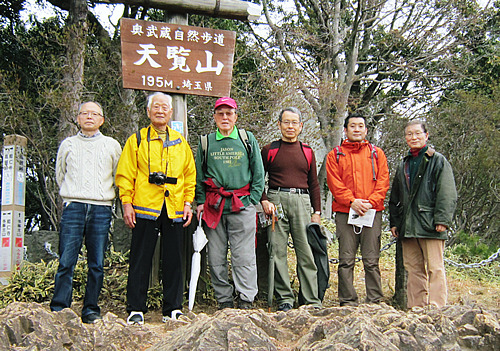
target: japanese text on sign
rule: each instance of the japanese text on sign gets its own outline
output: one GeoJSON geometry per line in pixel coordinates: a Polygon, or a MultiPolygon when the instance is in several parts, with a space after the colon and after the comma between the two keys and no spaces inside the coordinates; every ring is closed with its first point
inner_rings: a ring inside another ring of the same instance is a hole
{"type": "Polygon", "coordinates": [[[235,37],[235,32],[205,28],[121,18],[121,27],[123,83],[125,88],[172,92],[186,94],[213,96],[226,96],[230,93],[235,37]]]}

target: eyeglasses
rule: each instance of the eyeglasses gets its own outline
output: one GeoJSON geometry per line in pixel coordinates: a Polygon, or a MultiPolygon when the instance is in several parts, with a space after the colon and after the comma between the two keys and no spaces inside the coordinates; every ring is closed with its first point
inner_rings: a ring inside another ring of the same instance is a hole
{"type": "Polygon", "coordinates": [[[413,138],[414,136],[418,138],[419,137],[425,134],[426,133],[421,132],[417,132],[413,133],[410,132],[405,134],[406,138],[413,138]]]}
{"type": "Polygon", "coordinates": [[[96,117],[103,116],[99,113],[97,112],[83,111],[85,112],[80,112],[79,114],[85,117],[90,116],[95,118],[96,117]]]}
{"type": "Polygon", "coordinates": [[[163,105],[156,105],[156,104],[152,106],[152,110],[153,110],[157,111],[162,110],[167,112],[171,110],[171,107],[170,106],[165,104],[163,105]]]}
{"type": "Polygon", "coordinates": [[[291,125],[295,127],[300,125],[301,122],[299,121],[292,121],[284,120],[286,121],[281,121],[281,124],[286,125],[284,126],[288,126],[291,125]]]}

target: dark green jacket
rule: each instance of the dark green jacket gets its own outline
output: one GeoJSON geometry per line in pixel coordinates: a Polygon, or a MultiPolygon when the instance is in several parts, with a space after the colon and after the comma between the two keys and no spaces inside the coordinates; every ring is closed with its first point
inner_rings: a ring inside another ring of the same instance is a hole
{"type": "Polygon", "coordinates": [[[405,157],[398,167],[394,178],[389,202],[390,222],[390,227],[397,227],[399,234],[399,238],[422,238],[447,239],[447,232],[437,232],[434,227],[438,224],[450,227],[456,206],[457,196],[452,168],[444,156],[429,147],[425,153],[421,162],[411,189],[409,187],[409,178],[405,169],[410,156],[405,157]]]}

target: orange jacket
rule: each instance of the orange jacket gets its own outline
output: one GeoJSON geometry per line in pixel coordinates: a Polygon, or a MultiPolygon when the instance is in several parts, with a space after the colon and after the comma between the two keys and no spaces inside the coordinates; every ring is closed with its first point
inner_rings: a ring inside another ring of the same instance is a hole
{"type": "Polygon", "coordinates": [[[334,199],[332,205],[332,210],[336,212],[341,212],[348,213],[352,202],[356,199],[365,199],[369,200],[375,210],[381,212],[384,208],[384,200],[389,187],[389,173],[387,163],[387,159],[383,151],[379,148],[375,146],[377,156],[374,156],[374,164],[376,180],[373,179],[373,169],[371,155],[371,149],[369,143],[365,140],[361,142],[350,142],[346,140],[341,143],[340,151],[346,155],[339,155],[338,162],[335,150],[330,151],[327,157],[326,163],[327,175],[327,181],[329,188],[333,195],[334,199]]]}

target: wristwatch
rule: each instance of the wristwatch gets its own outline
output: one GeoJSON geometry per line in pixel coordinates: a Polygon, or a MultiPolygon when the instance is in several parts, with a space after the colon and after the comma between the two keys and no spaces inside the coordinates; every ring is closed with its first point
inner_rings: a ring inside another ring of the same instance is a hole
{"type": "Polygon", "coordinates": [[[190,206],[188,207],[192,208],[192,204],[191,203],[186,201],[185,203],[184,201],[184,205],[186,206],[190,206]]]}
{"type": "Polygon", "coordinates": [[[315,211],[314,214],[319,215],[321,215],[321,211],[315,211]]]}

